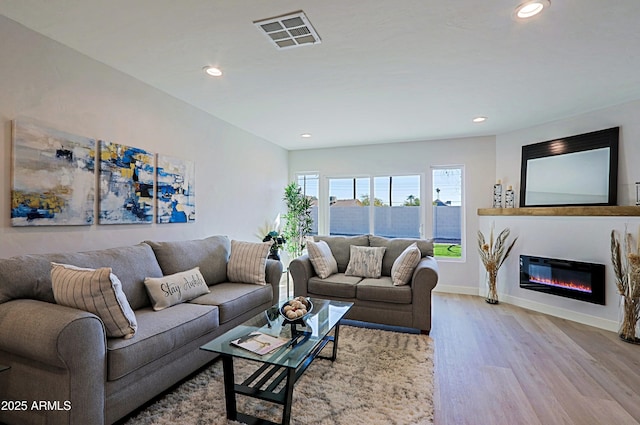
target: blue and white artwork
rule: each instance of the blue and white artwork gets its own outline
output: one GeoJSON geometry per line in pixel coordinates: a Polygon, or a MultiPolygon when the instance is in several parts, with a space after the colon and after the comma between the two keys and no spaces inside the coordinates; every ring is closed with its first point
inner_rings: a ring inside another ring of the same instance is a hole
{"type": "Polygon", "coordinates": [[[95,140],[88,138],[45,127],[30,119],[18,119],[13,122],[13,138],[11,209],[11,226],[85,225],[91,225],[94,221],[95,177],[95,140]]]}
{"type": "Polygon", "coordinates": [[[100,194],[99,211],[99,224],[119,224],[152,223],[154,211],[153,200],[154,165],[154,155],[142,149],[105,141],[100,141],[100,172],[99,183],[100,194]]]}
{"type": "Polygon", "coordinates": [[[195,221],[195,167],[193,161],[176,158],[159,154],[157,166],[157,189],[158,211],[157,219],[158,223],[186,223],[195,221]]]}

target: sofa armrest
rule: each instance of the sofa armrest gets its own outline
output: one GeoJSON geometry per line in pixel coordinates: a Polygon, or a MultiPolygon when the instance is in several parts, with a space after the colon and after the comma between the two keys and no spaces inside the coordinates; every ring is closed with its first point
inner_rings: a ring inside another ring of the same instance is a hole
{"type": "Polygon", "coordinates": [[[428,256],[422,258],[415,269],[411,282],[413,296],[412,300],[413,308],[413,327],[427,333],[431,330],[431,293],[437,284],[439,271],[437,262],[434,257],[428,256]]]}
{"type": "MultiPolygon", "coordinates": [[[[12,366],[11,372],[2,376],[3,384],[0,390],[0,399],[29,400],[62,400],[71,402],[71,409],[59,414],[68,415],[68,423],[102,423],[104,419],[104,409],[106,373],[106,337],[103,323],[96,315],[87,312],[46,302],[27,299],[19,299],[0,304],[0,363],[12,366]]],[[[18,414],[30,416],[31,412],[10,412],[14,420],[19,419],[18,414]]],[[[26,422],[31,422],[34,418],[21,417],[26,422]]]]}
{"type": "Polygon", "coordinates": [[[308,282],[310,278],[316,275],[314,268],[307,254],[305,254],[291,261],[289,267],[289,272],[291,273],[291,277],[293,281],[294,292],[294,296],[308,296],[308,282]]]}
{"type": "Polygon", "coordinates": [[[274,303],[277,303],[279,299],[280,282],[282,278],[283,272],[283,266],[281,262],[276,260],[267,259],[265,277],[267,284],[272,284],[273,295],[273,299],[274,303]]]}

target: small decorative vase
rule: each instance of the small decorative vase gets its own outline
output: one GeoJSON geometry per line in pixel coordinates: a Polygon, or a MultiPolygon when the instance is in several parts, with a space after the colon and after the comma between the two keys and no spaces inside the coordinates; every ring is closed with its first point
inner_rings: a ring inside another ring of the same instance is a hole
{"type": "Polygon", "coordinates": [[[493,187],[493,208],[502,208],[502,185],[499,179],[498,181],[493,187]]]}
{"type": "Polygon", "coordinates": [[[629,343],[640,344],[640,338],[638,335],[638,323],[640,319],[640,298],[629,297],[622,295],[621,298],[621,309],[622,315],[620,327],[618,334],[621,339],[629,343]]]}
{"type": "Polygon", "coordinates": [[[274,249],[272,248],[269,253],[268,258],[271,259],[275,260],[280,261],[279,250],[278,248],[274,249]]]}
{"type": "Polygon", "coordinates": [[[512,186],[508,186],[508,187],[505,193],[505,208],[514,208],[515,206],[515,194],[513,188],[512,190],[512,186]]]}
{"type": "Polygon", "coordinates": [[[487,276],[488,292],[485,301],[490,304],[499,304],[497,289],[497,270],[492,270],[487,272],[487,276]]]}

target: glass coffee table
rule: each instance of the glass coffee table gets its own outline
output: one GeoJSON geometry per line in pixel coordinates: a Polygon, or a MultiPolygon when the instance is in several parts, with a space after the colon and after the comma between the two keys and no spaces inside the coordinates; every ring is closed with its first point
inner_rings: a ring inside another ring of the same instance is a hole
{"type": "Polygon", "coordinates": [[[270,421],[237,411],[235,395],[240,394],[283,405],[282,425],[290,424],[293,390],[296,382],[316,357],[335,361],[337,353],[340,321],[352,307],[354,303],[310,298],[313,305],[312,311],[302,319],[291,321],[284,318],[279,311],[281,305],[276,305],[246,321],[202,346],[201,349],[221,354],[223,365],[225,396],[227,418],[249,424],[275,424],[270,421]],[[230,343],[257,331],[264,334],[287,339],[287,343],[271,352],[263,355],[256,354],[251,351],[235,346],[230,343]],[[235,383],[233,364],[234,358],[248,359],[259,363],[258,369],[240,384],[235,383]],[[320,353],[329,342],[333,343],[331,357],[320,356],[320,353]]]}

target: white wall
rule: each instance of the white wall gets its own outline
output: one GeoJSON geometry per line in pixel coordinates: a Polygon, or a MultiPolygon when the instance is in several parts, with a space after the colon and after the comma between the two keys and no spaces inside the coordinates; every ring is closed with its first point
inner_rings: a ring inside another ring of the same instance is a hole
{"type": "Polygon", "coordinates": [[[0,196],[0,257],[29,253],[85,250],[132,244],[146,239],[161,240],[178,240],[204,237],[215,234],[225,234],[236,239],[257,240],[254,235],[259,227],[282,211],[282,193],[287,181],[287,151],[188,105],[134,79],[36,33],[4,17],[0,17],[0,196]],[[56,129],[83,136],[139,147],[151,152],[195,160],[196,174],[196,222],[191,224],[106,225],[38,227],[10,227],[10,190],[11,120],[22,116],[36,119],[56,129]]]}
{"type": "MultiPolygon", "coordinates": [[[[623,232],[626,225],[633,234],[637,234],[640,223],[640,217],[483,217],[479,219],[481,230],[487,233],[493,221],[497,229],[509,227],[513,235],[519,237],[511,257],[499,272],[499,297],[508,302],[611,330],[616,330],[619,316],[619,300],[610,258],[610,232],[614,229],[623,232]],[[540,293],[519,288],[518,258],[520,254],[561,258],[606,264],[606,305],[602,306],[540,293]]],[[[635,205],[635,182],[640,180],[640,172],[637,164],[640,160],[640,100],[574,117],[497,136],[496,141],[496,178],[511,182],[520,182],[521,146],[612,127],[620,126],[620,141],[618,183],[618,205],[635,205]]],[[[484,294],[484,270],[480,266],[479,273],[480,291],[484,294]]],[[[514,184],[517,194],[520,186],[514,184]]]]}
{"type": "MultiPolygon", "coordinates": [[[[464,207],[463,214],[466,218],[466,226],[463,230],[463,245],[466,249],[464,261],[439,260],[440,278],[437,289],[452,292],[478,294],[478,274],[479,260],[476,254],[477,208],[490,206],[492,189],[495,177],[495,141],[493,137],[474,138],[373,145],[341,148],[291,151],[289,155],[290,179],[294,178],[296,173],[305,172],[320,172],[320,199],[328,199],[328,177],[418,174],[424,175],[422,192],[419,199],[432,199],[431,166],[464,166],[464,207]]],[[[425,237],[431,236],[431,222],[430,209],[427,209],[427,216],[425,222],[425,237]]],[[[326,233],[326,229],[320,229],[320,233],[326,233]]]]}

